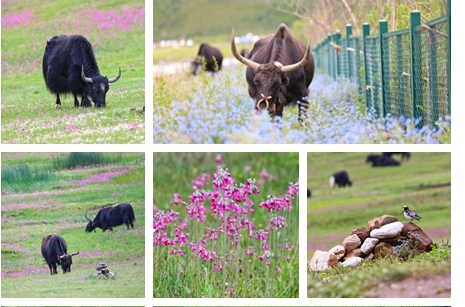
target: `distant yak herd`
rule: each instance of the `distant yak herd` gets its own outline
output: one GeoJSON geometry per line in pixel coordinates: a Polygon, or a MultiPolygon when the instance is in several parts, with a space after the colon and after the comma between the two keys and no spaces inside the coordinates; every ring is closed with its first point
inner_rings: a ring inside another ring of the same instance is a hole
{"type": "MultiPolygon", "coordinates": [[[[370,163],[372,167],[379,167],[400,166],[401,163],[393,158],[393,155],[401,155],[401,161],[408,161],[411,156],[411,152],[384,152],[380,154],[371,154],[367,155],[365,162],[370,163]]],[[[329,182],[330,187],[352,187],[352,182],[349,178],[348,171],[342,170],[331,175],[329,182]]],[[[310,189],[307,187],[307,198],[310,198],[312,194],[310,189]]]]}
{"type": "MultiPolygon", "coordinates": [[[[88,223],[85,229],[86,232],[95,232],[95,228],[101,228],[104,233],[107,229],[112,231],[114,227],[124,224],[129,228],[134,229],[135,217],[132,205],[125,203],[112,207],[105,207],[99,210],[94,220],[89,219],[86,213],[85,217],[88,223]]],[[[51,275],[57,274],[57,265],[61,266],[64,273],[71,272],[72,257],[79,254],[80,251],[68,254],[67,244],[64,238],[55,233],[45,236],[42,240],[41,253],[49,267],[51,275]]]]}

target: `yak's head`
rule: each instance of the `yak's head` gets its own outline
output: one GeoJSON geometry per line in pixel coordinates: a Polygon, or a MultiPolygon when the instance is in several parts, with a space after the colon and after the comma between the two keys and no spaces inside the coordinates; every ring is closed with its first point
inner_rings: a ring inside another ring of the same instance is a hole
{"type": "Polygon", "coordinates": [[[376,160],[376,155],[372,154],[368,154],[370,155],[367,155],[365,162],[366,163],[372,162],[376,160]]]}
{"type": "Polygon", "coordinates": [[[197,55],[195,59],[191,62],[191,71],[193,75],[197,75],[199,69],[201,69],[204,64],[205,60],[206,59],[199,55],[197,55]]]}
{"type": "Polygon", "coordinates": [[[287,65],[283,65],[279,62],[260,64],[239,54],[236,47],[234,37],[234,31],[233,29],[231,41],[231,49],[232,53],[236,59],[254,71],[253,83],[255,99],[256,103],[255,107],[257,110],[266,109],[272,114],[276,114],[277,108],[283,108],[286,99],[282,93],[289,84],[289,78],[287,74],[303,68],[310,62],[310,40],[303,58],[298,63],[287,65]]]}
{"type": "Polygon", "coordinates": [[[88,223],[85,230],[86,232],[90,232],[94,231],[95,233],[95,229],[96,227],[94,225],[93,221],[89,218],[88,218],[86,213],[85,217],[88,222],[88,223]]]}
{"type": "Polygon", "coordinates": [[[60,264],[63,270],[63,273],[71,272],[72,258],[75,255],[79,254],[79,252],[76,252],[69,255],[65,254],[59,257],[60,264]]]}
{"type": "Polygon", "coordinates": [[[91,98],[94,103],[95,107],[106,107],[106,101],[105,97],[107,92],[109,89],[109,83],[114,83],[120,78],[121,74],[121,70],[119,67],[119,73],[115,78],[109,79],[107,77],[99,75],[91,77],[86,77],[84,71],[84,66],[82,66],[81,75],[82,80],[86,82],[86,94],[91,98]]]}
{"type": "Polygon", "coordinates": [[[277,111],[275,109],[285,105],[285,97],[283,97],[281,93],[286,91],[285,87],[289,84],[289,79],[287,73],[282,71],[283,64],[276,62],[274,63],[270,63],[258,65],[254,70],[254,76],[253,80],[255,91],[255,96],[254,98],[256,103],[255,107],[258,111],[263,109],[268,110],[272,115],[277,111]]]}

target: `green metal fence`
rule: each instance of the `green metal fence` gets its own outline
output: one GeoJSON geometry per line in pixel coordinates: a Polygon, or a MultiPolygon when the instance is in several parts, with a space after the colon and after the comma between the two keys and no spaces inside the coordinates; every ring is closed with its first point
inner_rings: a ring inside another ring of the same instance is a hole
{"type": "Polygon", "coordinates": [[[313,49],[317,71],[328,74],[334,78],[344,77],[352,79],[358,84],[360,94],[365,95],[367,109],[374,109],[379,117],[384,117],[388,114],[397,117],[413,118],[418,121],[418,127],[425,125],[434,126],[438,119],[451,114],[450,85],[450,1],[448,1],[447,15],[421,25],[420,12],[414,10],[410,15],[411,28],[388,33],[388,23],[384,20],[379,22],[379,33],[375,35],[370,35],[370,26],[367,22],[363,24],[363,37],[353,37],[351,24],[347,26],[345,38],[338,33],[329,35],[313,49]]]}

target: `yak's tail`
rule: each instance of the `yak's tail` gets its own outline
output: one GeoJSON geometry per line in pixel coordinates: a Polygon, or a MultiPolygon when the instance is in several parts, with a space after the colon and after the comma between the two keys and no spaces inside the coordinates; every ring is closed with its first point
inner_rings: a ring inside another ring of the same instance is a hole
{"type": "Polygon", "coordinates": [[[135,215],[132,207],[131,205],[131,209],[129,213],[129,221],[132,228],[134,228],[135,219],[135,215]]]}
{"type": "Polygon", "coordinates": [[[329,183],[330,187],[334,187],[335,183],[335,177],[333,176],[331,176],[329,180],[329,183]]]}

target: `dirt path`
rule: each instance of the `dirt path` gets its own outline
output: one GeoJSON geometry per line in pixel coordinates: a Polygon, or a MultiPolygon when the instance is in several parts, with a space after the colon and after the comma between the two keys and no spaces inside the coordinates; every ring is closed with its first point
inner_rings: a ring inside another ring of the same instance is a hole
{"type": "Polygon", "coordinates": [[[380,284],[378,290],[370,293],[367,297],[392,298],[451,298],[451,274],[445,275],[438,275],[434,277],[422,278],[418,279],[411,277],[400,281],[384,283],[380,284]]]}

